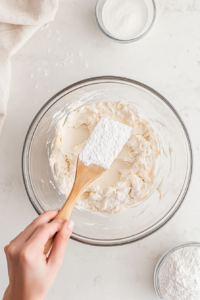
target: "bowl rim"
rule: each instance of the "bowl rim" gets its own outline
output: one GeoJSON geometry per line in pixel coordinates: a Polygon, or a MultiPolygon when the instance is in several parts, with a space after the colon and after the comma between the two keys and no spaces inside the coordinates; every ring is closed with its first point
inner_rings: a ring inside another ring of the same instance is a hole
{"type": "MultiPolygon", "coordinates": [[[[30,145],[28,144],[30,135],[31,137],[31,141],[37,128],[37,127],[47,110],[40,116],[42,112],[45,108],[47,106],[52,103],[52,105],[60,99],[58,97],[65,93],[69,90],[81,85],[88,84],[96,81],[109,82],[121,81],[121,83],[130,83],[141,87],[149,91],[158,97],[171,109],[177,118],[180,123],[185,134],[189,150],[189,155],[190,167],[188,173],[188,180],[180,201],[174,210],[166,219],[163,223],[157,226],[153,225],[149,228],[154,227],[151,231],[146,234],[139,237],[127,236],[129,237],[110,240],[106,239],[101,239],[89,238],[78,234],[72,233],[71,239],[75,240],[79,242],[93,246],[109,247],[114,246],[119,246],[136,242],[144,238],[149,236],[154,233],[158,230],[162,228],[174,216],[181,206],[189,189],[192,177],[193,163],[193,156],[192,147],[189,135],[185,125],[175,108],[171,104],[168,100],[155,90],[147,85],[135,80],[129,78],[117,76],[107,76],[101,76],[88,78],[77,82],[70,85],[61,90],[49,99],[39,110],[33,119],[29,127],[25,137],[22,153],[21,165],[22,169],[22,175],[25,188],[27,194],[30,202],[38,214],[40,215],[41,213],[38,208],[37,205],[43,210],[43,209],[39,202],[35,203],[32,198],[30,192],[28,188],[28,183],[27,179],[25,175],[26,167],[26,156],[25,154],[27,149],[30,145]],[[35,128],[33,132],[31,132],[34,125],[39,116],[40,117],[35,128]],[[102,243],[100,245],[97,241],[102,243]],[[57,97],[58,99],[55,101],[57,97]]],[[[175,203],[167,214],[170,212],[176,203],[175,203]]],[[[144,230],[139,233],[145,232],[147,230],[144,230]]],[[[30,184],[32,188],[32,184],[30,183],[30,184]]]]}
{"type": "Polygon", "coordinates": [[[160,300],[166,300],[161,293],[159,287],[158,278],[160,269],[165,260],[174,252],[182,248],[191,247],[200,247],[200,242],[196,242],[194,241],[192,242],[188,242],[181,244],[179,244],[171,248],[164,252],[164,253],[160,258],[158,261],[154,270],[154,288],[157,295],[160,300]]]}
{"type": "Polygon", "coordinates": [[[157,14],[157,10],[155,0],[150,0],[152,1],[153,9],[153,17],[150,25],[144,33],[140,35],[135,38],[129,39],[120,39],[116,38],[110,34],[105,31],[101,25],[99,21],[98,12],[97,14],[98,8],[98,6],[101,0],[97,0],[96,2],[95,9],[95,19],[98,26],[100,30],[104,35],[113,40],[120,43],[128,43],[135,42],[141,39],[147,35],[152,28],[155,22],[157,14]]]}

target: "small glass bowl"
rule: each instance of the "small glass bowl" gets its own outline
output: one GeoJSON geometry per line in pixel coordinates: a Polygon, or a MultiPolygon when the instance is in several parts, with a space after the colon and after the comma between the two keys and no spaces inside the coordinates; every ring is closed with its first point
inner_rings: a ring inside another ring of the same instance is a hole
{"type": "Polygon", "coordinates": [[[198,242],[191,242],[183,244],[182,244],[172,248],[164,253],[160,259],[159,260],[155,268],[154,275],[154,286],[156,293],[159,298],[159,299],[164,300],[169,300],[167,299],[166,298],[165,299],[160,290],[159,283],[159,273],[162,265],[169,256],[170,255],[174,252],[182,248],[189,247],[200,247],[200,243],[198,242]]]}
{"type": "Polygon", "coordinates": [[[107,29],[104,25],[102,17],[102,14],[103,8],[107,0],[97,0],[95,10],[95,18],[98,26],[102,33],[108,37],[120,43],[129,43],[137,41],[141,39],[149,32],[153,25],[155,21],[156,17],[156,5],[154,0],[144,0],[145,4],[146,3],[148,11],[148,19],[146,24],[142,31],[137,35],[131,39],[119,39],[112,35],[107,29]]]}

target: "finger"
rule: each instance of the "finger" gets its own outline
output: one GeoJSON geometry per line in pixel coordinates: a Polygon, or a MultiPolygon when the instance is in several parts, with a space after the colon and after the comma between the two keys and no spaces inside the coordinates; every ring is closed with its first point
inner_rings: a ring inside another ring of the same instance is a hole
{"type": "Polygon", "coordinates": [[[26,246],[34,248],[35,253],[39,253],[40,251],[43,255],[44,247],[44,246],[48,240],[50,238],[56,234],[61,229],[64,222],[65,221],[57,219],[49,223],[47,223],[42,225],[36,230],[28,241],[27,240],[26,246]]]}
{"type": "Polygon", "coordinates": [[[74,226],[74,222],[71,220],[67,221],[65,221],[61,229],[57,234],[55,238],[54,243],[49,256],[48,260],[48,264],[59,268],[61,265],[63,261],[65,251],[67,244],[68,241],[70,237],[74,226]]]}
{"type": "Polygon", "coordinates": [[[53,210],[47,211],[45,212],[35,219],[34,219],[32,223],[26,227],[24,231],[19,234],[12,242],[12,243],[17,241],[19,243],[23,243],[27,241],[38,228],[42,225],[47,223],[53,219],[57,214],[59,210],[60,209],[55,209],[57,210],[53,210]]]}

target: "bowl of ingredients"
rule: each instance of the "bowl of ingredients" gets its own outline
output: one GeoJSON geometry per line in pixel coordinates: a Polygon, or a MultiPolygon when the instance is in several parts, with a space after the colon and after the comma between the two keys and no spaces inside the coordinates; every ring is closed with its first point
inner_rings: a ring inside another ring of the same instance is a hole
{"type": "Polygon", "coordinates": [[[106,246],[121,245],[136,241],[146,237],[160,228],[171,219],[182,203],[189,187],[192,171],[192,151],[189,137],[186,129],[178,114],[167,100],[153,89],[139,82],[129,79],[111,76],[104,76],[84,80],[76,83],[62,90],[49,100],[40,110],[34,119],[27,133],[22,154],[22,169],[25,187],[31,203],[39,214],[47,210],[61,207],[69,195],[73,185],[75,177],[77,158],[98,121],[103,117],[109,118],[129,126],[133,128],[133,133],[109,169],[87,187],[79,198],[71,216],[75,223],[72,239],[92,245],[106,246]]]}
{"type": "Polygon", "coordinates": [[[128,43],[136,41],[142,38],[149,32],[153,25],[155,21],[156,15],[156,5],[154,0],[97,0],[95,10],[95,18],[98,26],[101,31],[108,37],[118,42],[124,43],[128,43]]]}
{"type": "Polygon", "coordinates": [[[156,292],[158,296],[161,300],[200,300],[200,243],[191,242],[186,244],[180,245],[171,249],[164,254],[159,260],[155,269],[154,276],[154,284],[156,292]]]}

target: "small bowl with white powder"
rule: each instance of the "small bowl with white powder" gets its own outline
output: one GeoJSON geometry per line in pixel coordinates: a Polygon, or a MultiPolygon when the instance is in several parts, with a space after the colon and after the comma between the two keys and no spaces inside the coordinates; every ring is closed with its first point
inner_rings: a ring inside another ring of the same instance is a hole
{"type": "Polygon", "coordinates": [[[156,17],[156,6],[154,0],[97,0],[95,11],[95,18],[100,30],[108,37],[118,42],[123,43],[128,43],[136,41],[142,38],[149,32],[153,25],[156,17]]]}
{"type": "Polygon", "coordinates": [[[156,266],[154,276],[154,286],[157,294],[160,299],[165,300],[200,300],[200,243],[194,242],[190,242],[192,243],[183,244],[169,250],[161,257],[156,266]]]}

